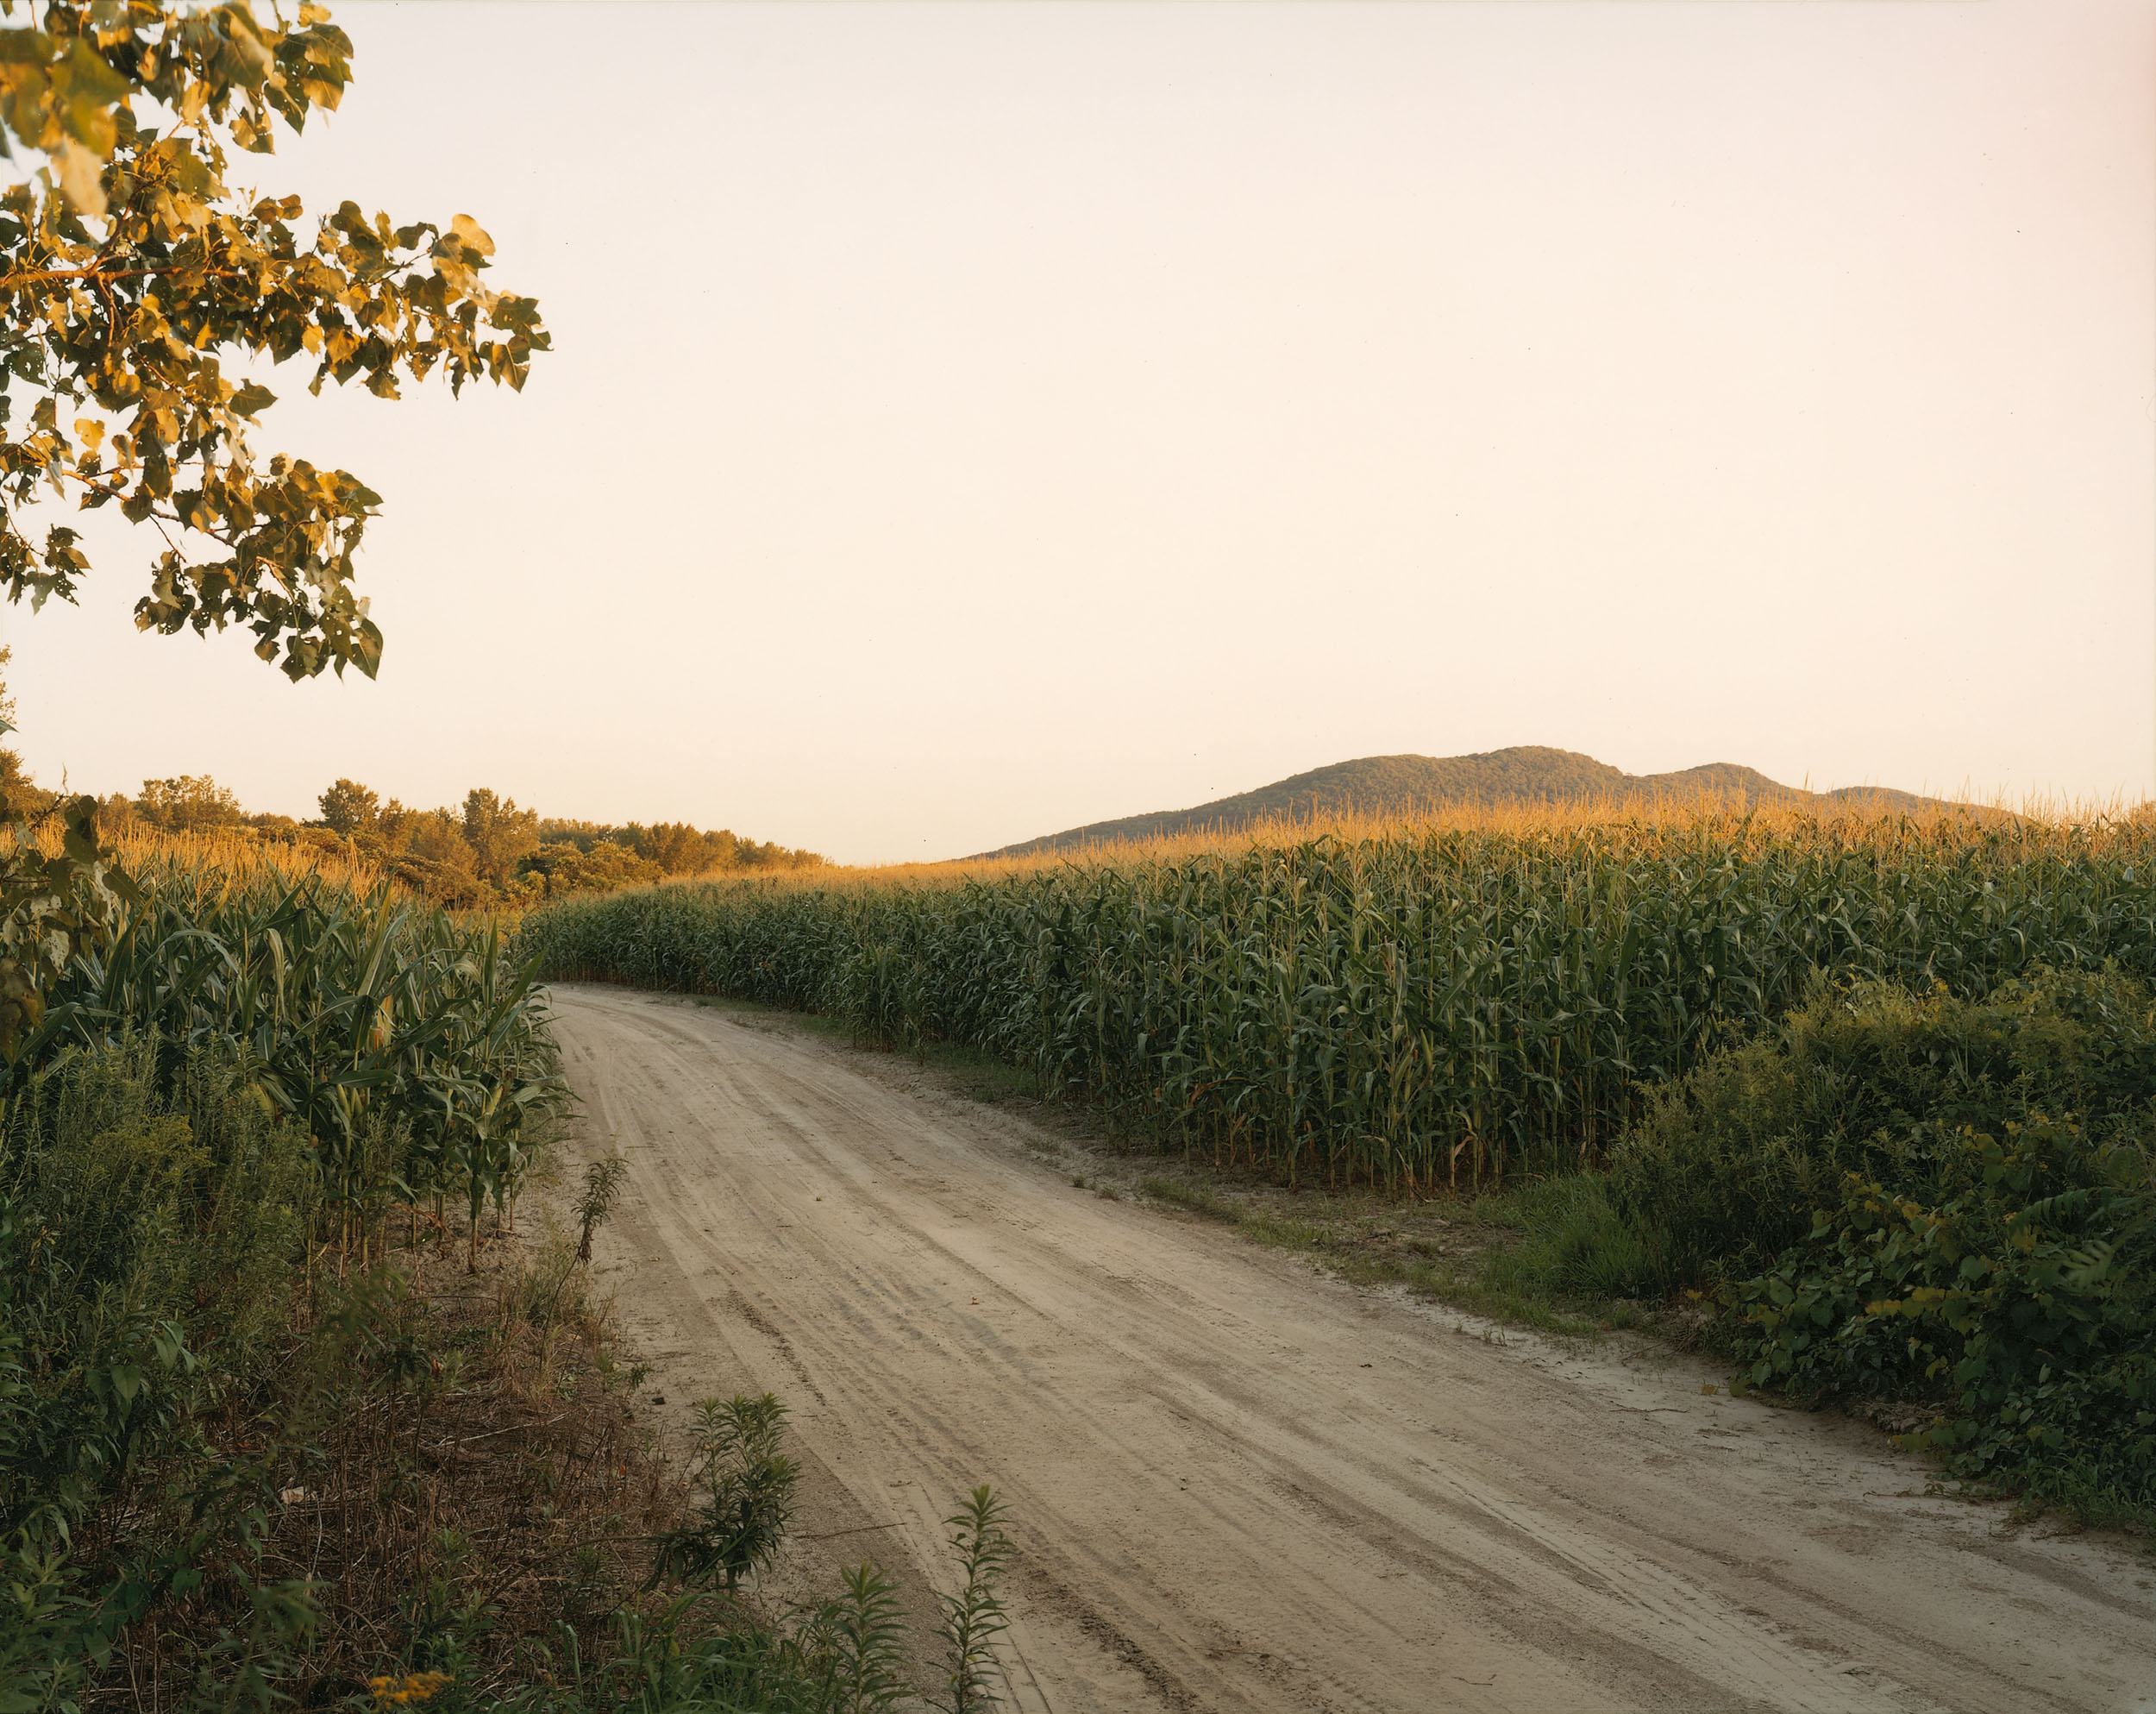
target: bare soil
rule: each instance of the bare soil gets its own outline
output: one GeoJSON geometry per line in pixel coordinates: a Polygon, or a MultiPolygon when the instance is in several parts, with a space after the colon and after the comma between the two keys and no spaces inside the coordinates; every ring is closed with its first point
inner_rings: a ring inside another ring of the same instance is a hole
{"type": "Polygon", "coordinates": [[[563,986],[555,996],[569,1078],[586,1107],[588,1146],[628,1153],[630,1186],[599,1254],[625,1330],[654,1355],[649,1387],[677,1423],[695,1396],[767,1388],[789,1400],[806,1472],[799,1554],[777,1580],[811,1593],[836,1563],[873,1556],[901,1576],[919,1615],[943,1576],[942,1520],[969,1486],[988,1481],[1007,1497],[1020,1550],[1001,1672],[1012,1707],[1045,1710],[2156,1710],[2156,1560],[2130,1539],[2017,1526],[2008,1507],[1948,1497],[1873,1427],[1728,1397],[1714,1364],[1636,1340],[1561,1340],[1501,1328],[1393,1289],[1356,1284],[1221,1224],[1100,1190],[1073,1138],[881,1057],[746,1014],[617,989],[563,986]]]}

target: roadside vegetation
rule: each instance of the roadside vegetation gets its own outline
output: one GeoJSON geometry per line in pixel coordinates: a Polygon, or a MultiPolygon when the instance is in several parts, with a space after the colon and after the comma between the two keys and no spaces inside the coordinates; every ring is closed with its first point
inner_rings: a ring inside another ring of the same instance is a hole
{"type": "MultiPolygon", "coordinates": [[[[566,1108],[542,995],[496,918],[554,893],[805,857],[720,832],[553,824],[483,788],[454,808],[410,811],[346,780],[323,793],[319,825],[247,812],[207,775],[147,781],[134,799],[47,792],[0,752],[0,1714],[108,1707],[866,1710],[893,1705],[899,1636],[874,1566],[803,1615],[767,1612],[752,1584],[783,1527],[783,1459],[742,1472],[730,1443],[705,1449],[715,1493],[754,1495],[755,1554],[672,1565],[660,1550],[707,1525],[640,1426],[577,1246],[516,1233],[518,1202],[566,1108]]],[[[260,17],[246,4],[53,0],[10,12],[0,66],[0,146],[26,166],[0,196],[0,587],[9,603],[67,601],[119,543],[146,549],[138,631],[243,631],[255,657],[294,680],[379,669],[385,641],[356,586],[358,551],[384,500],[354,474],[250,444],[277,396],[260,378],[286,361],[385,401],[429,380],[520,387],[550,342],[534,301],[491,282],[494,242],[470,214],[400,223],[348,201],[318,213],[229,183],[229,165],[338,108],[351,82],[352,42],[317,3],[260,17]],[[80,531],[74,512],[105,510],[139,531],[80,531]]],[[[993,1497],[982,1492],[953,1523],[960,1560],[947,1704],[975,1707],[1005,1542],[993,1497]]],[[[582,1238],[603,1218],[611,1185],[592,1179],[574,1202],[582,1238]]],[[[736,1403],[775,1428],[775,1400],[736,1403]]]]}
{"type": "MultiPolygon", "coordinates": [[[[590,1239],[619,1194],[623,1161],[598,1159],[564,1202],[575,1236],[516,1216],[570,1114],[532,964],[511,953],[502,920],[545,888],[649,882],[674,863],[758,861],[772,852],[685,828],[555,827],[480,792],[422,831],[467,840],[458,874],[492,838],[497,858],[593,857],[596,876],[497,887],[487,911],[387,845],[401,824],[345,781],[324,796],[344,831],[249,816],[207,775],[147,782],[138,800],[55,798],[0,749],[14,818],[0,844],[16,913],[0,977],[0,1709],[354,1707],[832,1711],[919,1705],[937,1648],[899,1625],[892,1582],[871,1564],[802,1611],[774,1607],[755,1585],[785,1542],[790,1464],[775,1450],[784,1409],[774,1399],[711,1403],[766,1424],[755,1459],[723,1436],[694,1450],[705,1505],[632,1407],[636,1376],[589,1280],[590,1239]]],[[[996,1501],[971,1501],[945,1673],[948,1705],[981,1708],[1006,1544],[996,1501]]]]}
{"type": "MultiPolygon", "coordinates": [[[[1909,1405],[1915,1441],[1958,1476],[2115,1518],[2156,1517],[2156,1315],[2150,1306],[2156,1088],[2156,824],[1946,814],[1876,818],[1693,812],[1601,823],[1570,817],[1378,831],[907,875],[673,887],[554,904],[525,918],[517,943],[551,976],[734,997],[824,1014],[874,1045],[965,1045],[1026,1071],[1044,1091],[1088,1102],[1182,1168],[1187,1207],[1211,1175],[1476,1207],[1514,1234],[1502,1262],[1457,1270],[1453,1288],[1559,1317],[1644,1303],[1686,1317],[1753,1385],[1801,1400],[1909,1405]]],[[[1445,1286],[1442,1258],[1425,1257],[1424,1283],[1445,1286]]]]}
{"type": "MultiPolygon", "coordinates": [[[[1930,1443],[1961,1472],[2140,1516],[2150,1504],[2147,1044],[2156,953],[2150,829],[1932,822],[1479,828],[994,873],[958,884],[816,883],[822,860],[718,830],[549,820],[486,788],[428,810],[337,779],[308,821],[248,812],[208,775],[147,781],[135,797],[53,794],[0,759],[0,1714],[111,1707],[839,1711],[984,1705],[1010,1543],[994,1495],[978,1490],[953,1512],[940,1639],[908,1648],[890,1579],[871,1562],[801,1610],[774,1611],[756,1590],[786,1538],[797,1478],[775,1398],[709,1400],[685,1471],[647,1434],[585,1258],[616,1188],[607,1162],[564,1190],[575,1237],[532,1212],[534,1179],[568,1114],[541,976],[585,976],[822,1010],[878,1045],[968,1044],[1100,1106],[1184,1165],[1185,1206],[1205,1209],[1197,1167],[1395,1199],[1541,1197],[1526,1288],[1701,1294],[1754,1382],[1809,1397],[1869,1390],[1935,1406],[1930,1443]]],[[[354,49],[326,10],[53,0],[8,33],[0,129],[46,166],[0,196],[0,587],[10,602],[67,600],[123,531],[86,537],[63,517],[97,509],[153,532],[137,629],[244,632],[257,659],[297,681],[381,664],[355,558],[384,500],[354,474],[253,449],[279,363],[386,400],[430,380],[519,387],[551,344],[534,300],[492,284],[494,241],[469,213],[411,221],[243,193],[227,169],[341,105],[354,49]]]]}
{"type": "MultiPolygon", "coordinates": [[[[519,1202],[567,1112],[542,995],[495,929],[382,888],[361,896],[323,879],[176,866],[101,871],[76,894],[81,939],[14,1039],[0,1080],[0,1707],[376,1706],[831,1710],[913,1705],[924,1657],[900,1630],[891,1583],[871,1565],[805,1613],[768,1610],[752,1585],[784,1542],[792,1476],[775,1399],[712,1403],[690,1484],[633,1416],[633,1381],[588,1278],[588,1240],[618,1194],[620,1163],[599,1159],[562,1203],[573,1227],[517,1227],[519,1202]]],[[[944,1700],[975,1708],[1000,1610],[993,1584],[1007,1549],[994,1497],[982,1492],[962,1515],[944,1700]]]]}

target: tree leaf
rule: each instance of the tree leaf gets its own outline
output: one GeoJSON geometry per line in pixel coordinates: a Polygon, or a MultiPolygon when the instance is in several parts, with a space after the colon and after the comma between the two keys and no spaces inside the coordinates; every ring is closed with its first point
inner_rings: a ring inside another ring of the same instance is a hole
{"type": "Polygon", "coordinates": [[[492,257],[496,248],[491,236],[468,215],[460,213],[454,216],[450,226],[451,233],[466,250],[484,257],[492,257]]]}
{"type": "Polygon", "coordinates": [[[80,213],[102,222],[109,211],[102,181],[103,161],[73,137],[63,137],[52,154],[60,189],[69,204],[80,213]]]}

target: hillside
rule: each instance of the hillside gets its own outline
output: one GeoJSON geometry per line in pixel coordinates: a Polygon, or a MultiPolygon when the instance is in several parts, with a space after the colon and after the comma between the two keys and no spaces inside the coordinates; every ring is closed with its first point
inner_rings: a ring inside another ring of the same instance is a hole
{"type": "Polygon", "coordinates": [[[1821,794],[1782,784],[1748,767],[1720,762],[1664,774],[1633,775],[1587,756],[1545,746],[1520,746],[1447,758],[1406,755],[1367,757],[1338,763],[1192,808],[1160,811],[1084,826],[1005,847],[989,856],[1021,856],[1125,840],[1239,829],[1257,821],[1309,819],[1355,815],[1416,815],[1450,807],[1602,802],[1615,806],[1704,795],[1785,807],[1916,808],[1940,801],[1885,788],[1848,788],[1821,794]]]}

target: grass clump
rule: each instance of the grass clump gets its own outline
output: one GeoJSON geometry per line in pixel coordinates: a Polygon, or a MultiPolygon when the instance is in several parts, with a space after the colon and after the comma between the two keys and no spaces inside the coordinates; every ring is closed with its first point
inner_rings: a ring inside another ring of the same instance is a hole
{"type": "Polygon", "coordinates": [[[1234,1223],[1240,1217],[1238,1211],[1214,1190],[1183,1180],[1155,1175],[1140,1177],[1138,1188],[1150,1199],[1212,1219],[1234,1223]]]}
{"type": "Polygon", "coordinates": [[[1648,1247],[1611,1204],[1605,1179],[1595,1175],[1572,1175],[1544,1181],[1477,1201],[1467,1215],[1475,1223],[1507,1232],[1514,1241],[1492,1249],[1482,1259],[1476,1276],[1482,1290],[1501,1299],[1567,1301],[1583,1304],[1658,1297],[1659,1271],[1648,1247]]]}
{"type": "MultiPolygon", "coordinates": [[[[1432,1203],[1407,1204],[1320,1190],[1286,1193],[1261,1183],[1200,1180],[1157,1173],[1139,1177],[1137,1188],[1148,1200],[1226,1225],[1252,1241],[1311,1258],[1325,1270],[1360,1286],[1391,1286],[1561,1336],[1587,1335],[1614,1319],[1627,1325],[1637,1317],[1631,1309],[1589,1300],[1609,1295],[1579,1287],[1546,1264],[1569,1202],[1553,1202],[1550,1188],[1539,1185],[1465,1202],[1445,1199],[1432,1203]]],[[[1574,1179],[1557,1188],[1584,1186],[1599,1199],[1596,1181],[1574,1179]]]]}

